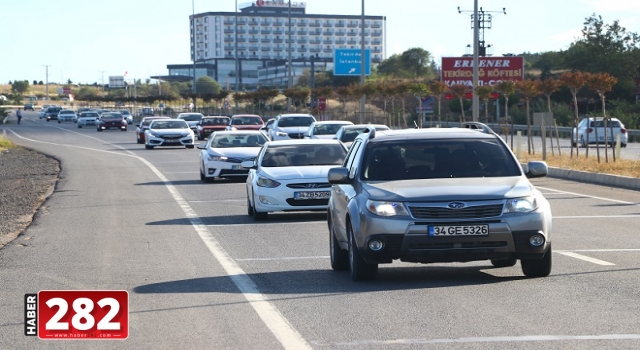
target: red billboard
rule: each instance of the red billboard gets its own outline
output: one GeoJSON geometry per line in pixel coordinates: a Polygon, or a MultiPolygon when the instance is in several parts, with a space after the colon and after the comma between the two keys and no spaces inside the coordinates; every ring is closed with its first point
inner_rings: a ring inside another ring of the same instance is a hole
{"type": "MultiPolygon", "coordinates": [[[[522,81],[524,76],[524,58],[516,56],[507,56],[503,57],[479,57],[479,85],[493,85],[504,80],[522,81]]],[[[473,56],[466,56],[464,57],[442,57],[442,63],[441,78],[448,86],[457,85],[462,85],[473,86],[473,56]]]]}

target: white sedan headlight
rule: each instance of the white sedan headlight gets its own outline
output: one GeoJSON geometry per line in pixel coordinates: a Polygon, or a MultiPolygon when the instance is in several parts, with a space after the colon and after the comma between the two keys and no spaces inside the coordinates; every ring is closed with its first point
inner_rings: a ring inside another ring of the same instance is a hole
{"type": "Polygon", "coordinates": [[[367,200],[366,204],[366,208],[372,213],[379,216],[387,216],[385,217],[394,216],[407,216],[409,215],[403,203],[401,202],[385,202],[381,201],[367,200]]]}
{"type": "Polygon", "coordinates": [[[225,156],[208,155],[207,159],[209,160],[207,161],[225,161],[229,158],[225,156]]]}
{"type": "Polygon", "coordinates": [[[257,181],[257,185],[261,187],[274,188],[279,186],[282,185],[278,182],[265,177],[258,177],[257,181]]]}
{"type": "Polygon", "coordinates": [[[504,208],[504,213],[525,213],[533,211],[538,208],[538,203],[535,196],[528,196],[526,197],[508,199],[504,208]]]}
{"type": "Polygon", "coordinates": [[[151,131],[148,131],[148,134],[152,137],[160,137],[160,135],[151,131]]]}

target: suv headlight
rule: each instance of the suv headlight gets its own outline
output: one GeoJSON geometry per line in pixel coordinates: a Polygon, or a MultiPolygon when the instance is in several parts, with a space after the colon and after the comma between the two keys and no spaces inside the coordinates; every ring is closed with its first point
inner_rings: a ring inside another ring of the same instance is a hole
{"type": "Polygon", "coordinates": [[[504,213],[525,213],[533,211],[538,208],[538,203],[535,196],[526,196],[528,197],[515,198],[507,200],[504,208],[504,213]]]}
{"type": "Polygon", "coordinates": [[[257,184],[258,186],[263,187],[270,188],[274,188],[280,186],[280,183],[274,180],[272,180],[268,178],[262,177],[258,177],[257,184]]]}
{"type": "Polygon", "coordinates": [[[370,200],[367,200],[366,204],[366,208],[372,213],[379,216],[409,216],[408,212],[402,202],[386,202],[370,200]]]}

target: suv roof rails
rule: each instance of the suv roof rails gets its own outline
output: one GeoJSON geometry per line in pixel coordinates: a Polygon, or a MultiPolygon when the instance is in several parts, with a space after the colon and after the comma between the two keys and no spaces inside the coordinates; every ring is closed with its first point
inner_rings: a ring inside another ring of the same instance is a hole
{"type": "Polygon", "coordinates": [[[483,123],[479,122],[465,122],[461,124],[462,129],[463,128],[472,129],[477,130],[484,133],[491,134],[495,134],[495,132],[487,125],[483,123]]]}
{"type": "Polygon", "coordinates": [[[367,138],[371,139],[375,138],[375,136],[376,132],[375,127],[369,126],[367,126],[365,130],[364,129],[363,134],[368,133],[369,135],[369,137],[367,138]]]}

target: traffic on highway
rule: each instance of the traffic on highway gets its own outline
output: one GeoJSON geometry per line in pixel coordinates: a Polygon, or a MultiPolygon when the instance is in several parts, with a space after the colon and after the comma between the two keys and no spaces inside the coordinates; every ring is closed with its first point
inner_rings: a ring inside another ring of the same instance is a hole
{"type": "MultiPolygon", "coordinates": [[[[21,125],[3,126],[10,140],[60,160],[60,181],[23,234],[0,250],[0,307],[0,348],[48,348],[52,346],[90,348],[356,349],[442,348],[446,349],[639,348],[637,286],[640,281],[640,240],[635,229],[640,219],[640,192],[547,177],[545,163],[531,161],[523,172],[502,142],[479,130],[400,131],[367,129],[347,147],[337,139],[297,139],[307,130],[278,131],[278,137],[291,139],[276,142],[255,130],[216,130],[208,135],[195,133],[185,121],[171,129],[167,119],[154,119],[142,134],[132,126],[108,133],[70,123],[48,123],[35,112],[24,111],[21,125]],[[78,338],[114,337],[113,342],[47,341],[25,335],[36,323],[39,336],[54,338],[73,327],[78,338]],[[374,255],[395,246],[390,233],[405,239],[402,254],[374,255]],[[476,158],[460,168],[464,151],[472,149],[476,158]],[[368,196],[360,202],[349,201],[357,196],[368,196]]],[[[630,142],[621,152],[622,158],[640,159],[640,145],[630,142]]],[[[570,151],[570,139],[562,139],[562,150],[570,151]]]]}

